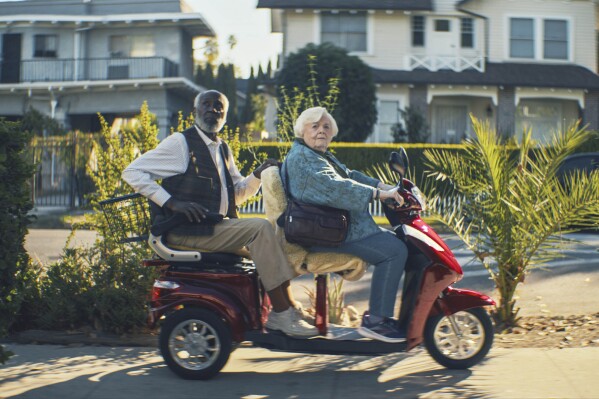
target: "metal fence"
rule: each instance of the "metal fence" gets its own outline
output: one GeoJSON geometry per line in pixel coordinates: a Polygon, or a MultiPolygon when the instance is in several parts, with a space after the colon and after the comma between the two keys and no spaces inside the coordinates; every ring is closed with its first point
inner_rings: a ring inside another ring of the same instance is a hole
{"type": "Polygon", "coordinates": [[[93,183],[86,173],[86,163],[90,158],[92,146],[92,142],[96,138],[91,134],[84,134],[73,132],[61,137],[35,137],[32,141],[29,148],[29,155],[36,167],[35,172],[31,180],[31,186],[32,200],[35,207],[50,207],[77,208],[87,204],[86,195],[94,191],[93,183]]]}
{"type": "MultiPolygon", "coordinates": [[[[32,140],[30,147],[30,155],[36,166],[36,170],[31,182],[32,199],[35,207],[51,207],[74,208],[83,207],[88,204],[87,196],[95,191],[94,185],[86,170],[86,166],[94,163],[93,142],[98,140],[99,136],[95,134],[86,134],[73,132],[64,136],[56,137],[37,137],[32,140]]],[[[264,204],[261,194],[258,200],[248,203],[239,209],[241,214],[264,214],[264,204]]],[[[372,202],[369,207],[370,213],[375,216],[384,216],[381,202],[372,202]]],[[[442,209],[454,207],[456,204],[446,200],[442,200],[438,207],[442,209]]],[[[424,217],[431,214],[427,209],[423,213],[424,217]]]]}
{"type": "Polygon", "coordinates": [[[174,77],[179,76],[179,65],[164,57],[117,57],[113,58],[58,59],[10,61],[3,61],[3,68],[14,69],[10,79],[4,77],[0,78],[4,83],[13,82],[70,81],[91,80],[140,79],[174,77]]]}

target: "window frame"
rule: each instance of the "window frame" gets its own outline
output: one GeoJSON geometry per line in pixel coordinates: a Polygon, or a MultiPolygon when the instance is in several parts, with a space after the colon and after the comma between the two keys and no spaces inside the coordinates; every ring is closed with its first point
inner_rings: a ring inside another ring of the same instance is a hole
{"type": "Polygon", "coordinates": [[[564,19],[548,18],[542,19],[543,38],[542,42],[543,48],[543,59],[548,60],[552,60],[563,61],[569,59],[569,50],[570,46],[569,37],[569,28],[568,21],[564,19]],[[546,23],[549,21],[558,22],[562,22],[566,24],[565,28],[565,32],[566,36],[564,41],[547,39],[547,34],[546,23]],[[548,41],[551,43],[565,43],[566,48],[565,51],[565,57],[563,58],[548,57],[546,54],[547,52],[547,45],[548,41]]]}
{"type": "Polygon", "coordinates": [[[371,26],[371,15],[366,11],[358,11],[354,12],[348,11],[321,11],[319,14],[317,30],[316,33],[319,43],[323,43],[328,42],[345,49],[351,54],[370,54],[372,45],[371,42],[372,37],[371,26]],[[351,31],[328,32],[324,32],[324,17],[329,16],[334,16],[338,17],[345,16],[354,16],[359,15],[364,17],[364,32],[351,31]],[[323,40],[323,33],[336,34],[340,36],[341,40],[349,34],[353,33],[356,34],[364,34],[364,49],[354,50],[350,49],[344,45],[323,40]]]}
{"type": "Polygon", "coordinates": [[[133,58],[156,57],[156,47],[155,36],[151,34],[141,35],[114,34],[109,36],[108,41],[108,52],[110,58],[133,58]],[[140,48],[136,49],[136,40],[142,42],[141,38],[146,38],[151,40],[147,43],[151,43],[152,50],[151,54],[145,55],[134,55],[134,51],[139,51],[140,48]],[[125,54],[121,54],[118,52],[113,51],[113,40],[117,38],[121,38],[125,39],[124,46],[122,47],[126,48],[125,54]]]}
{"type": "Polygon", "coordinates": [[[468,17],[464,17],[460,19],[460,48],[472,49],[476,48],[475,47],[475,22],[474,18],[468,17]],[[466,31],[464,26],[466,21],[470,21],[469,31],[466,31]],[[465,42],[469,39],[469,45],[465,42]]]}
{"type": "Polygon", "coordinates": [[[524,62],[534,60],[532,61],[546,62],[569,63],[573,62],[574,53],[573,49],[575,41],[573,22],[572,17],[566,16],[544,15],[533,16],[527,15],[510,14],[505,16],[505,39],[504,58],[508,60],[520,61],[524,62]],[[533,20],[533,46],[534,56],[529,58],[517,57],[512,56],[511,51],[511,45],[512,41],[511,34],[511,21],[514,19],[526,19],[533,20]],[[562,21],[566,23],[566,58],[546,58],[544,49],[545,45],[545,20],[562,21]]]}
{"type": "Polygon", "coordinates": [[[38,34],[34,34],[33,53],[33,58],[58,58],[58,46],[59,48],[58,39],[58,34],[53,34],[42,33],[38,34]],[[53,42],[54,49],[48,49],[48,47],[53,47],[48,45],[53,42]],[[39,49],[37,45],[43,43],[43,49],[39,49]],[[48,39],[54,39],[49,41],[48,39]]]}
{"type": "Polygon", "coordinates": [[[410,20],[411,40],[411,47],[425,47],[426,43],[426,20],[427,22],[426,16],[422,15],[413,15],[410,20]],[[416,19],[417,17],[421,22],[422,25],[417,31],[415,26],[416,24],[416,19]]]}
{"type": "Polygon", "coordinates": [[[514,17],[509,19],[508,29],[509,35],[509,57],[513,59],[536,59],[536,50],[535,46],[536,38],[536,22],[535,18],[514,17]],[[531,38],[517,37],[516,38],[512,36],[512,24],[515,20],[528,21],[531,23],[531,38]],[[531,56],[515,56],[513,53],[513,45],[514,41],[523,42],[525,41],[530,43],[532,52],[531,56]]]}

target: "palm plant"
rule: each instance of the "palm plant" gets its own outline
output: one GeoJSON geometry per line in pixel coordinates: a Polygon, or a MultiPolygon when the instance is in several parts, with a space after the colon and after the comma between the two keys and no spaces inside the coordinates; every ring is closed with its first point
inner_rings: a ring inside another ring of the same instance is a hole
{"type": "Polygon", "coordinates": [[[465,140],[463,151],[426,150],[424,154],[430,177],[423,188],[430,200],[429,205],[445,224],[453,230],[484,265],[499,292],[500,302],[493,314],[500,327],[507,328],[517,325],[518,310],[514,296],[516,289],[530,269],[560,256],[560,252],[549,250],[564,242],[556,234],[573,232],[599,225],[599,171],[588,174],[574,173],[560,179],[555,175],[563,160],[591,138],[593,133],[575,124],[564,131],[556,133],[549,144],[536,146],[531,139],[531,131],[524,132],[519,143],[512,140],[509,144],[485,123],[473,118],[474,138],[465,140]],[[442,198],[456,205],[450,209],[440,206],[442,198]]]}

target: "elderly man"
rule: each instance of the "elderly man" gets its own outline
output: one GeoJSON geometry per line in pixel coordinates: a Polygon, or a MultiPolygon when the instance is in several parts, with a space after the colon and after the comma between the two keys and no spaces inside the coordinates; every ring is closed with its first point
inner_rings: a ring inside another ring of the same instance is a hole
{"type": "Polygon", "coordinates": [[[147,152],[131,163],[124,171],[122,177],[133,188],[159,206],[165,214],[184,213],[190,222],[173,229],[167,236],[167,243],[205,251],[231,252],[247,246],[254,261],[263,284],[269,295],[273,308],[265,327],[290,335],[301,336],[317,335],[317,329],[304,321],[289,294],[289,280],[295,276],[281,248],[270,223],[264,219],[241,219],[237,217],[236,206],[255,194],[259,190],[261,173],[265,169],[278,163],[270,158],[246,177],[242,176],[235,164],[232,154],[224,140],[216,136],[225,124],[229,103],[227,97],[217,91],[211,90],[199,93],[194,102],[195,125],[186,131],[173,134],[165,139],[153,150],[147,152]],[[216,213],[226,217],[216,224],[207,220],[207,215],[216,213]],[[162,185],[156,183],[162,178],[162,185]]]}

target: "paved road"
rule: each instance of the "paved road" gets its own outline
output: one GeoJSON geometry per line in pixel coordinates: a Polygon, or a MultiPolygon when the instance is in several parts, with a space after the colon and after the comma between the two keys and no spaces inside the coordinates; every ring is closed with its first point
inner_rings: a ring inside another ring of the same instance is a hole
{"type": "MultiPolygon", "coordinates": [[[[0,367],[0,398],[130,399],[173,398],[242,398],[247,399],[270,398],[478,398],[599,398],[599,379],[595,378],[599,365],[599,348],[539,349],[492,349],[487,360],[469,370],[453,371],[438,366],[421,348],[412,354],[392,354],[378,357],[309,355],[267,351],[262,349],[243,347],[234,352],[227,365],[216,379],[206,382],[181,380],[169,371],[154,348],[35,345],[8,344],[16,354],[6,365],[0,367]]],[[[599,288],[599,262],[596,255],[598,236],[579,237],[586,241],[576,249],[576,259],[553,263],[547,269],[534,271],[518,291],[519,303],[523,305],[522,314],[577,314],[599,312],[599,301],[595,298],[599,288]]],[[[64,242],[67,232],[33,230],[27,240],[28,251],[55,259],[60,253],[50,242],[64,242]]],[[[459,285],[486,292],[492,292],[492,284],[476,265],[465,265],[466,275],[459,285]]],[[[346,284],[346,300],[360,309],[365,307],[370,279],[368,274],[363,280],[346,284]]],[[[304,276],[293,283],[296,295],[306,302],[304,286],[311,283],[310,277],[304,276]]],[[[461,262],[469,255],[456,250],[461,262]]],[[[87,231],[85,240],[93,240],[93,235],[87,231]]]]}
{"type": "MultiPolygon", "coordinates": [[[[547,314],[561,314],[566,315],[599,312],[599,300],[589,301],[589,298],[594,298],[599,289],[599,234],[574,234],[567,237],[578,241],[570,250],[563,252],[567,257],[550,263],[547,267],[533,271],[526,279],[526,283],[521,285],[517,294],[522,301],[528,305],[522,309],[520,315],[547,314]]],[[[494,296],[492,281],[480,263],[472,260],[472,254],[464,249],[460,241],[454,235],[443,235],[446,242],[454,251],[465,272],[465,277],[456,286],[481,291],[494,296]]],[[[46,263],[57,260],[70,234],[69,230],[32,229],[26,239],[26,248],[32,257],[46,263]]],[[[354,305],[360,312],[366,309],[371,275],[371,270],[359,282],[345,282],[346,303],[354,305]]],[[[312,277],[308,275],[295,279],[292,284],[294,295],[308,305],[306,290],[312,288],[312,277]]],[[[82,230],[76,233],[69,245],[91,245],[96,236],[95,232],[82,230]]]]}
{"type": "Polygon", "coordinates": [[[413,354],[392,354],[380,357],[315,355],[275,352],[252,348],[241,348],[236,351],[220,375],[209,381],[188,381],[180,379],[168,370],[155,350],[148,348],[67,347],[47,345],[10,345],[17,355],[0,369],[0,397],[27,399],[120,399],[185,398],[202,399],[241,398],[248,399],[271,398],[329,398],[333,399],[372,398],[461,398],[507,399],[512,398],[599,398],[599,380],[595,377],[599,366],[599,348],[559,349],[546,350],[534,349],[493,349],[486,361],[468,370],[447,370],[438,365],[421,349],[413,354]]]}

